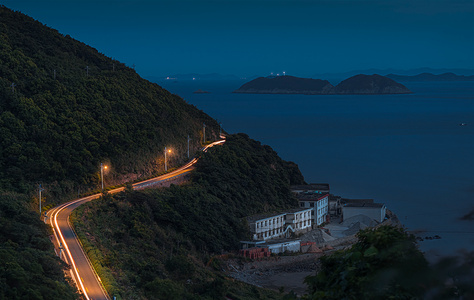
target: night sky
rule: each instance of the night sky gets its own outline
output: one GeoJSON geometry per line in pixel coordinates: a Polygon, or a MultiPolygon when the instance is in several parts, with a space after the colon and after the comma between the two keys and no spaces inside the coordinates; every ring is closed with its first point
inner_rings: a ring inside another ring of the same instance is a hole
{"type": "Polygon", "coordinates": [[[360,69],[379,68],[407,69],[424,67],[441,68],[465,68],[474,69],[474,0],[350,0],[346,1],[330,0],[221,0],[217,1],[177,0],[164,1],[154,0],[1,0],[2,4],[12,9],[20,11],[63,33],[69,35],[130,66],[135,65],[137,71],[143,76],[163,76],[182,73],[209,73],[234,74],[240,76],[264,75],[285,71],[289,75],[306,76],[328,72],[342,72],[360,69]]]}

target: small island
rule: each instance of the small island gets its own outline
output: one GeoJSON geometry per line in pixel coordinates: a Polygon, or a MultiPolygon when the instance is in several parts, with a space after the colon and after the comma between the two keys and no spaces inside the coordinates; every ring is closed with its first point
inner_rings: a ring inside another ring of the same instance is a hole
{"type": "Polygon", "coordinates": [[[348,94],[352,95],[359,94],[406,94],[413,93],[403,85],[387,77],[376,74],[371,75],[367,75],[359,74],[342,81],[335,88],[337,94],[348,94]]]}
{"type": "Polygon", "coordinates": [[[211,93],[209,91],[205,91],[201,89],[199,89],[195,91],[192,93],[197,94],[206,94],[211,93]]]}
{"type": "Polygon", "coordinates": [[[412,92],[403,85],[387,77],[376,74],[370,75],[359,74],[349,78],[341,82],[336,86],[334,86],[326,80],[316,79],[302,78],[291,76],[280,76],[260,77],[244,84],[232,93],[270,94],[296,94],[315,95],[368,94],[408,94],[412,92]]]}
{"type": "Polygon", "coordinates": [[[334,94],[334,86],[326,80],[317,79],[301,78],[290,76],[271,76],[267,77],[259,77],[243,85],[233,93],[269,94],[305,94],[310,95],[325,94],[334,94]]]}
{"type": "Polygon", "coordinates": [[[416,75],[410,76],[391,74],[385,75],[394,80],[405,82],[429,82],[452,81],[474,81],[474,75],[468,76],[463,75],[459,75],[450,72],[437,75],[430,73],[423,73],[416,75]]]}

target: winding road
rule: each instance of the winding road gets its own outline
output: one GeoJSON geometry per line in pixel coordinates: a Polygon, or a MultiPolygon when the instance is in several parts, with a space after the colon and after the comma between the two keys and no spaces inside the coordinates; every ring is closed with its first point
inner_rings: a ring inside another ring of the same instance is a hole
{"type": "MultiPolygon", "coordinates": [[[[99,277],[92,266],[79,241],[69,221],[69,217],[73,210],[79,206],[85,203],[101,197],[100,193],[71,201],[58,206],[48,211],[46,215],[45,222],[49,223],[53,226],[54,236],[53,241],[58,254],[70,267],[71,276],[74,280],[79,290],[87,300],[96,300],[111,299],[107,293],[99,277]]],[[[133,189],[136,190],[152,187],[160,186],[167,182],[173,181],[183,176],[194,168],[194,164],[198,161],[195,157],[194,159],[178,169],[174,171],[158,177],[137,183],[133,184],[133,189]]],[[[210,147],[224,143],[225,139],[210,144],[203,148],[204,152],[210,147]]],[[[121,187],[109,191],[110,195],[123,191],[125,187],[121,187]]]]}

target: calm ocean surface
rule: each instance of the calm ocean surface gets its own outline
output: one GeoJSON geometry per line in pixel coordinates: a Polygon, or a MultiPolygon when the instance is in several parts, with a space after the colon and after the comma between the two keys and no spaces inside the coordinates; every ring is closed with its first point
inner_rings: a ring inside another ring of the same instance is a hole
{"type": "Polygon", "coordinates": [[[474,82],[408,83],[404,84],[415,93],[408,95],[319,96],[231,94],[245,81],[163,81],[157,83],[220,121],[226,131],[231,133],[244,132],[253,138],[271,146],[283,159],[296,162],[308,183],[330,183],[332,193],[348,198],[370,198],[386,204],[388,208],[395,212],[409,230],[426,230],[425,236],[439,235],[443,239],[420,242],[420,248],[432,255],[443,254],[455,254],[458,249],[474,250],[474,221],[462,221],[458,219],[474,208],[474,82]],[[208,90],[211,94],[192,94],[196,89],[208,90]],[[459,126],[463,121],[467,126],[459,126]]]}

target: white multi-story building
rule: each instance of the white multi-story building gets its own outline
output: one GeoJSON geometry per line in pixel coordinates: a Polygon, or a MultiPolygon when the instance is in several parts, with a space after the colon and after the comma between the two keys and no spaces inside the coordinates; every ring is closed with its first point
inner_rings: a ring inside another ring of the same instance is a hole
{"type": "Polygon", "coordinates": [[[265,240],[273,238],[278,238],[283,236],[284,226],[285,222],[284,218],[286,213],[281,213],[279,214],[266,214],[258,215],[247,218],[248,223],[254,240],[265,240]]]}
{"type": "Polygon", "coordinates": [[[253,240],[263,240],[288,237],[293,233],[297,233],[311,229],[312,220],[311,209],[301,208],[297,208],[295,209],[291,209],[284,213],[274,214],[266,214],[249,217],[247,219],[252,235],[253,240]]]}
{"type": "Polygon", "coordinates": [[[310,208],[313,210],[311,214],[312,214],[313,224],[318,226],[327,221],[328,217],[328,212],[329,194],[309,193],[299,193],[297,197],[301,208],[310,208]]]}
{"type": "Polygon", "coordinates": [[[286,231],[289,229],[296,233],[297,232],[306,231],[312,228],[312,215],[311,213],[313,209],[309,208],[296,208],[288,211],[285,216],[285,225],[288,229],[286,231]],[[290,225],[292,229],[288,228],[290,225]]]}

